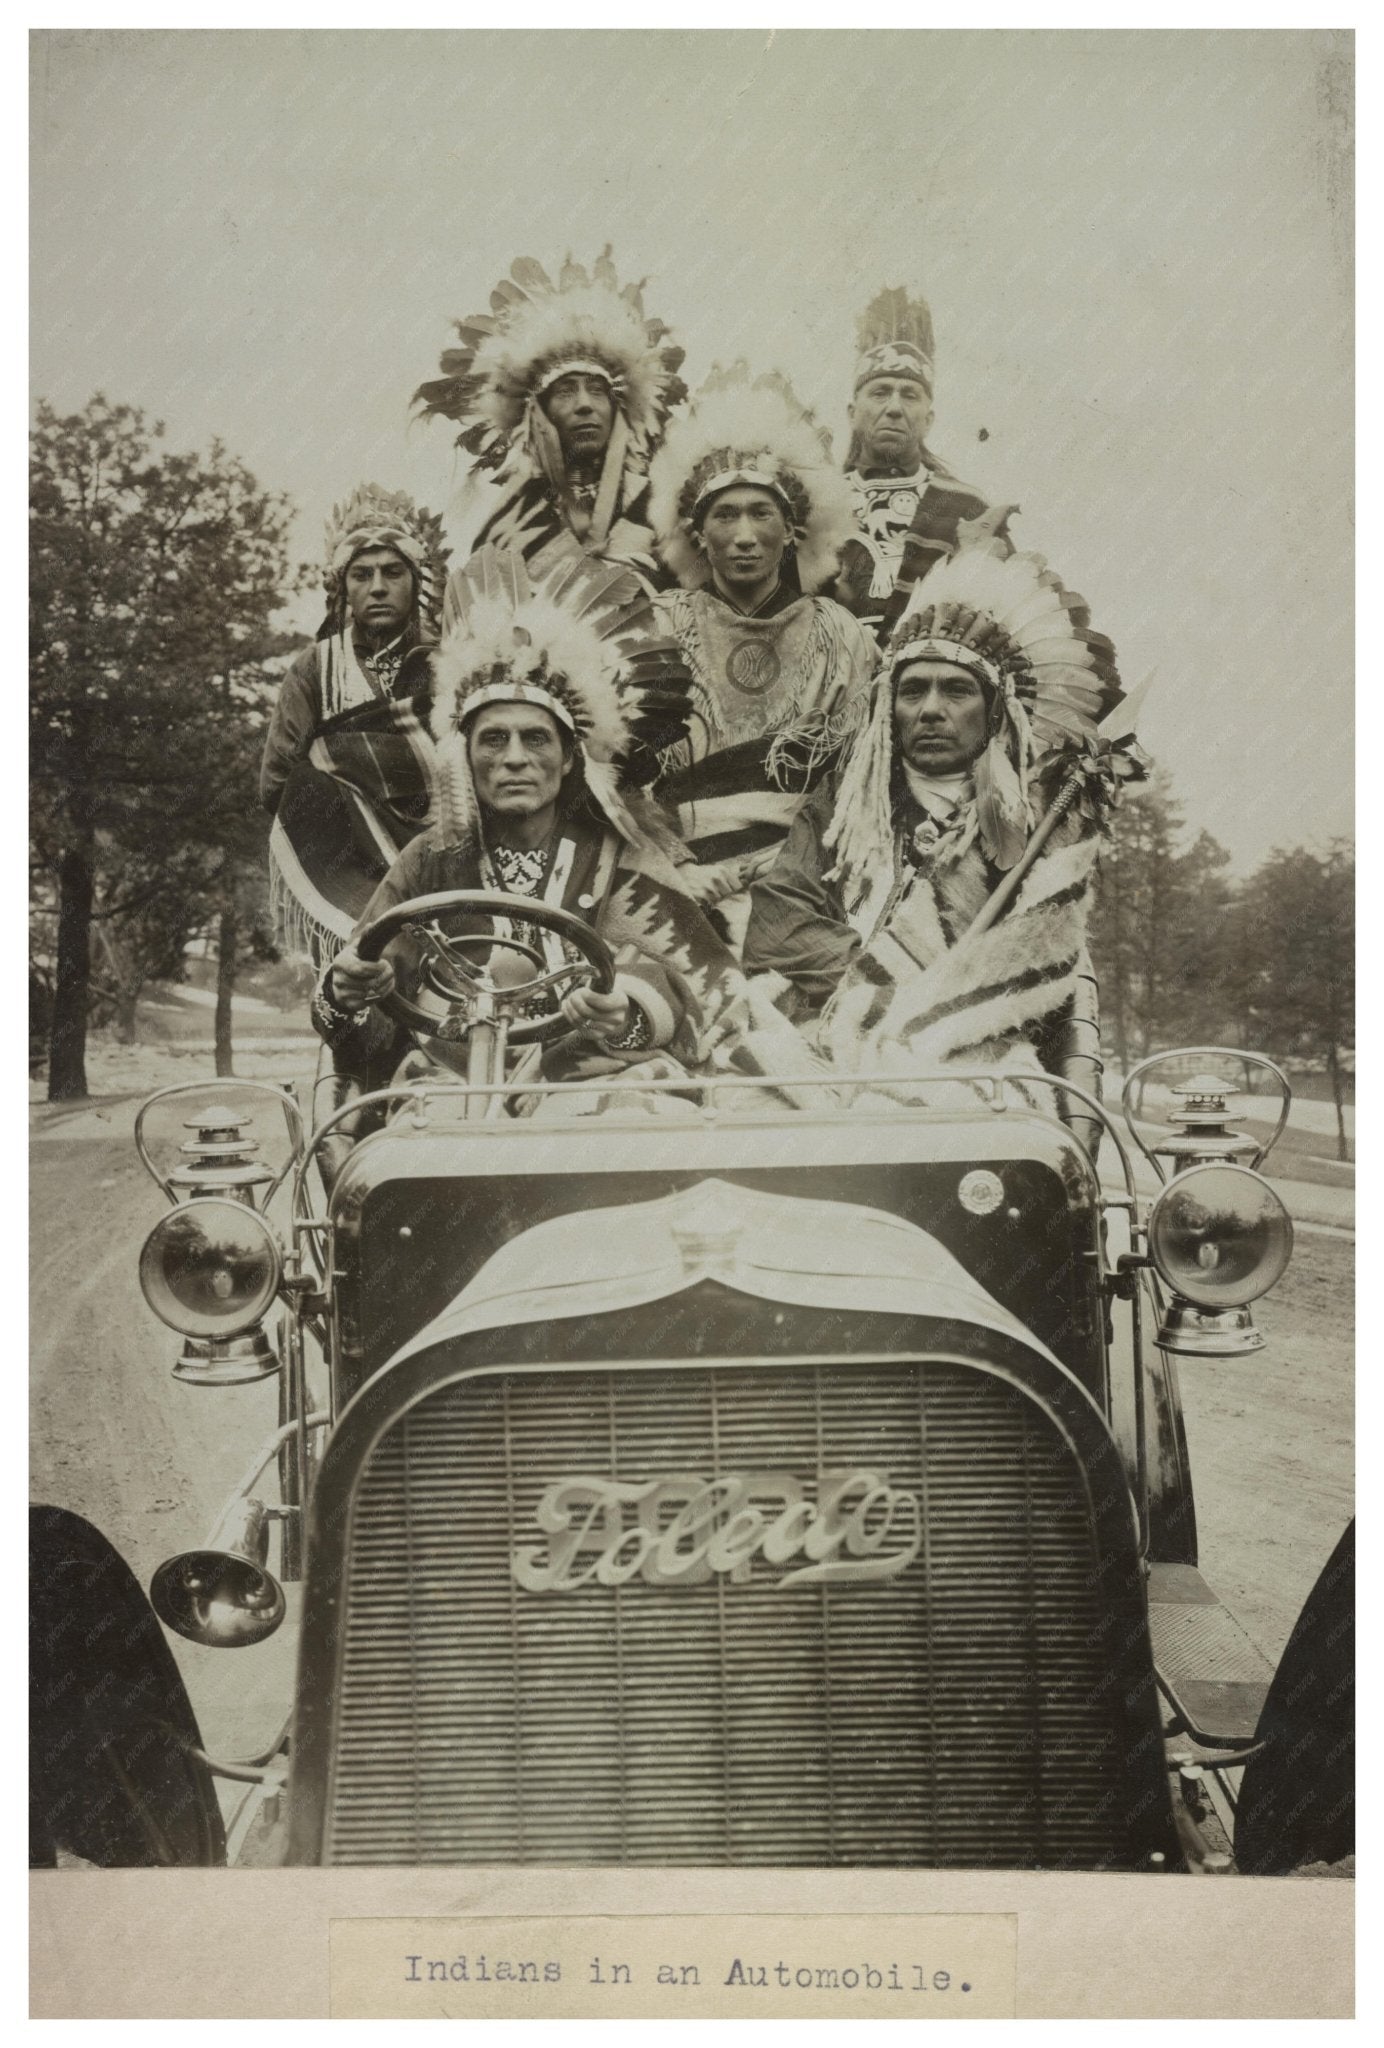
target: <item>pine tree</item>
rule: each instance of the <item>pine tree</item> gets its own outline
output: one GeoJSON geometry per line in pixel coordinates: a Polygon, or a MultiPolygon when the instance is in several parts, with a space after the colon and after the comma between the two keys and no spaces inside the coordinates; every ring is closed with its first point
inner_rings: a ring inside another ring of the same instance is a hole
{"type": "Polygon", "coordinates": [[[1107,1037],[1122,1070],[1167,1039],[1177,1008],[1176,944],[1184,923],[1176,847],[1183,816],[1165,772],[1157,770],[1147,784],[1126,793],[1116,811],[1113,840],[1103,851],[1090,937],[1093,961],[1100,985],[1107,1037]]]}
{"type": "Polygon", "coordinates": [[[1246,886],[1248,917],[1259,961],[1259,1007],[1267,1038],[1277,1053],[1323,1060],[1330,1080],[1337,1119],[1338,1157],[1349,1159],[1344,1110],[1344,1054],[1354,1046],[1354,857],[1349,842],[1338,840],[1322,855],[1302,847],[1274,852],[1246,886]]]}
{"type": "Polygon", "coordinates": [[[93,975],[93,919],[105,919],[111,934],[140,907],[119,897],[121,872],[143,869],[142,901],[193,890],[201,908],[209,888],[227,904],[249,857],[262,860],[263,829],[254,799],[253,771],[274,664],[284,645],[271,623],[288,590],[286,500],[262,491],[243,465],[216,442],[206,457],[160,451],[161,429],[137,410],[96,396],[82,413],[63,416],[41,403],[31,445],[31,779],[35,845],[52,878],[56,926],[51,984],[50,1100],[86,1095],[85,1049],[93,975]]]}

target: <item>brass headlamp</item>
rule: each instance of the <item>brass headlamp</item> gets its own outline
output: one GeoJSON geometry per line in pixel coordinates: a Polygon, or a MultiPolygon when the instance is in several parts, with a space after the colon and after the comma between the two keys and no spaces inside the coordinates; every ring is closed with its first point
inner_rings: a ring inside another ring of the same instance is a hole
{"type": "Polygon", "coordinates": [[[1263,1348],[1264,1338],[1253,1326],[1248,1305],[1274,1287],[1286,1268],[1293,1250],[1293,1226],[1283,1201],[1260,1175],[1239,1164],[1217,1162],[1191,1166],[1173,1178],[1156,1199],[1147,1222],[1150,1262],[1173,1293],[1156,1340],[1166,1350],[1197,1356],[1239,1355],[1263,1348]]]}
{"type": "Polygon", "coordinates": [[[1285,1126],[1292,1093],[1280,1071],[1262,1056],[1209,1047],[1152,1056],[1129,1073],[1123,1090],[1123,1108],[1130,1133],[1165,1183],[1150,1212],[1147,1225],[1147,1260],[1171,1292],[1155,1340],[1163,1350],[1189,1356],[1243,1355],[1263,1348],[1264,1339],[1254,1326],[1249,1305],[1272,1288],[1286,1269],[1293,1247],[1293,1226],[1283,1201],[1256,1170],[1285,1126]],[[1172,1127],[1157,1144],[1146,1144],[1130,1109],[1136,1086],[1153,1067],[1218,1057],[1269,1071],[1280,1088],[1280,1116],[1268,1143],[1231,1129],[1229,1101],[1236,1088],[1209,1067],[1170,1089],[1178,1106],[1169,1112],[1172,1127]]]}
{"type": "Polygon", "coordinates": [[[178,1205],[162,1217],[147,1237],[138,1261],[141,1288],[153,1312],[187,1340],[174,1368],[174,1377],[218,1385],[237,1384],[266,1377],[278,1369],[278,1359],[261,1323],[276,1296],[282,1274],[282,1253],[272,1228],[254,1208],[233,1197],[203,1195],[178,1205]]]}
{"type": "Polygon", "coordinates": [[[174,1098],[210,1094],[215,1084],[181,1083],[150,1098],[135,1120],[135,1146],[144,1165],[174,1208],[149,1235],[140,1256],[140,1283],[151,1308],[185,1339],[172,1374],[187,1383],[218,1386],[258,1381],[279,1371],[279,1355],[261,1325],[282,1280],[283,1256],[273,1229],[263,1220],[262,1209],[282,1180],[262,1157],[250,1113],[235,1105],[235,1095],[269,1096],[285,1115],[295,1156],[302,1138],[301,1118],[290,1094],[266,1083],[232,1081],[220,1085],[208,1107],[197,1106],[181,1127],[190,1134],[179,1146],[177,1162],[164,1172],[145,1144],[144,1127],[150,1111],[174,1098]]]}

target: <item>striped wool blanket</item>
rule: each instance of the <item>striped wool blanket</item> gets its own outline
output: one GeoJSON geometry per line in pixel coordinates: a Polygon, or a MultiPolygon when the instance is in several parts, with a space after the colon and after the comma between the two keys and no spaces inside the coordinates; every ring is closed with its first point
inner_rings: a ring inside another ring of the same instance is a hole
{"type": "Polygon", "coordinates": [[[346,940],[394,858],[427,823],[434,804],[433,748],[421,708],[413,698],[390,698],[357,707],[322,725],[304,758],[291,769],[279,801],[270,838],[271,899],[277,931],[286,950],[324,966],[346,940]]]}

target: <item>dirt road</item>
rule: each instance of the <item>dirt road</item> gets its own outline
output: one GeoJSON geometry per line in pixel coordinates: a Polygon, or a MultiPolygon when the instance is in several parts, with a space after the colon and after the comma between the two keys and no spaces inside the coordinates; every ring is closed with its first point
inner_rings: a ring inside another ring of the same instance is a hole
{"type": "MultiPolygon", "coordinates": [[[[161,1559],[199,1542],[276,1418],[274,1382],[216,1391],[184,1386],[168,1377],[178,1342],[145,1308],[135,1275],[138,1248],[164,1204],[138,1164],[129,1140],[133,1101],[38,1120],[32,1178],[33,1498],[76,1508],[91,1518],[126,1556],[145,1585],[161,1559]]],[[[1182,1374],[1205,1574],[1271,1658],[1280,1652],[1301,1602],[1352,1511],[1351,1298],[1354,1243],[1341,1236],[1302,1235],[1286,1280],[1258,1312],[1270,1348],[1244,1361],[1185,1361],[1182,1374]]],[[[212,1748],[241,1755],[271,1739],[276,1708],[291,1689],[288,1631],[252,1653],[218,1653],[175,1644],[212,1748]]]]}
{"type": "Polygon", "coordinates": [[[1353,1239],[1299,1232],[1292,1264],[1276,1291],[1255,1307],[1256,1322],[1268,1341],[1265,1351],[1240,1360],[1183,1360],[1179,1368],[1196,1497],[1201,1570],[1271,1661],[1276,1661],[1301,1604],[1354,1510],[1353,1430],[1353,1239]]]}

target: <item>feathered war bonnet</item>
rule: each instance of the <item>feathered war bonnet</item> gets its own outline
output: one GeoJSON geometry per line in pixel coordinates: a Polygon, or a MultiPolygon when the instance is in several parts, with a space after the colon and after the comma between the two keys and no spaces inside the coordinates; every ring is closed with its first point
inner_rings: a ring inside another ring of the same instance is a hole
{"type": "Polygon", "coordinates": [[[607,246],[589,272],[568,256],[555,284],[536,260],[520,257],[491,294],[491,311],[454,322],[459,342],[440,357],[441,377],[420,386],[413,398],[422,418],[445,417],[459,423],[457,442],[478,469],[518,482],[539,474],[560,488],[563,471],[558,437],[539,401],[563,374],[581,372],[602,377],[610,388],[616,414],[598,491],[598,512],[605,508],[607,523],[622,484],[626,502],[639,490],[671,410],[687,395],[678,373],[684,357],[663,322],[645,315],[642,282],[621,287],[607,246]]]}
{"type": "Polygon", "coordinates": [[[641,761],[648,762],[687,731],[690,676],[680,650],[660,629],[647,593],[632,571],[588,557],[572,557],[535,582],[518,552],[485,546],[449,580],[444,607],[442,641],[434,660],[433,732],[438,772],[438,820],[444,845],[473,849],[481,845],[480,816],[466,741],[468,719],[489,703],[533,703],[547,710],[579,751],[586,790],[607,821],[635,848],[657,849],[666,838],[638,788],[641,761]]]}
{"type": "Polygon", "coordinates": [[[650,512],[663,558],[686,588],[698,588],[707,582],[711,570],[695,538],[710,502],[722,489],[751,484],[771,492],[783,503],[788,518],[800,586],[806,594],[816,590],[834,574],[841,545],[854,529],[853,499],[843,477],[832,465],[830,440],[782,377],[770,372],[752,380],[743,361],[727,371],[714,371],[688,411],[673,422],[650,469],[650,512]]]}
{"type": "Polygon", "coordinates": [[[351,561],[366,548],[390,547],[408,563],[415,577],[415,617],[428,638],[437,634],[448,555],[441,519],[418,506],[406,492],[390,492],[373,483],[359,486],[343,504],[335,506],[325,528],[323,578],[328,608],[319,639],[342,630],[346,620],[345,575],[351,561]]]}
{"type": "Polygon", "coordinates": [[[947,661],[968,670],[987,690],[990,738],[974,766],[975,802],[961,832],[938,847],[938,859],[958,859],[977,839],[989,863],[1006,871],[1017,863],[1036,820],[1032,799],[1036,767],[1058,755],[1076,756],[1094,747],[1100,722],[1123,698],[1111,642],[1091,629],[1085,600],[1066,590],[1039,554],[1010,552],[1002,541],[965,546],[935,566],[917,585],[885,648],[869,716],[846,761],[826,842],[836,853],[831,876],[839,881],[849,910],[889,887],[892,879],[895,686],[902,669],[914,661],[947,661]]]}

